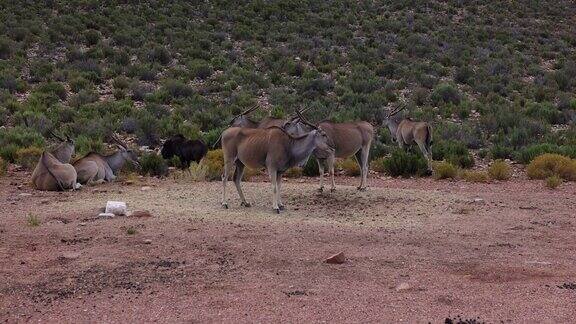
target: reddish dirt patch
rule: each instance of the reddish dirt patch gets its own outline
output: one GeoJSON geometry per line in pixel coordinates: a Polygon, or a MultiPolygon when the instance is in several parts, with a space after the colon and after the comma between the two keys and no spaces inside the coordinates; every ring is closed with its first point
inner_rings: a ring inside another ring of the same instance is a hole
{"type": "Polygon", "coordinates": [[[447,318],[478,319],[489,322],[571,322],[576,314],[576,260],[575,222],[576,190],[572,183],[565,184],[557,191],[546,190],[541,182],[522,180],[489,184],[435,181],[428,179],[370,179],[371,188],[364,193],[354,190],[357,179],[338,178],[339,187],[335,193],[316,193],[316,179],[289,180],[283,187],[286,212],[276,216],[270,209],[270,183],[244,183],[245,192],[253,208],[240,207],[232,185],[229,210],[219,208],[221,183],[175,183],[170,180],[145,180],[150,190],[142,191],[140,185],[105,184],[97,192],[88,187],[78,192],[54,193],[36,192],[25,187],[18,189],[26,175],[12,174],[0,181],[0,319],[10,322],[27,320],[57,322],[193,321],[226,322],[328,321],[369,322],[443,322],[447,318]],[[119,217],[103,220],[95,217],[108,200],[125,200],[131,210],[149,210],[153,217],[119,217]],[[341,251],[346,254],[346,263],[326,264],[326,258],[341,251]],[[38,227],[28,226],[29,214],[37,216],[41,223],[38,227]]]}

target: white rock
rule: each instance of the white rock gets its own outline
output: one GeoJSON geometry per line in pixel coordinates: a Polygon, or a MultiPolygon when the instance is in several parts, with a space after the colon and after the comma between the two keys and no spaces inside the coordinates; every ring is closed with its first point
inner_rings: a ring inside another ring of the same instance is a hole
{"type": "Polygon", "coordinates": [[[402,291],[407,290],[411,288],[410,284],[409,284],[405,282],[398,284],[397,287],[394,289],[397,291],[402,291]]]}
{"type": "Polygon", "coordinates": [[[143,191],[146,191],[151,190],[151,187],[149,186],[145,186],[141,187],[142,192],[143,191]]]}
{"type": "Polygon", "coordinates": [[[152,242],[152,240],[150,239],[146,239],[142,242],[144,242],[144,244],[151,244],[152,242]]]}
{"type": "Polygon", "coordinates": [[[97,216],[100,218],[112,218],[116,216],[112,213],[101,213],[97,216]]]}
{"type": "Polygon", "coordinates": [[[110,213],[116,215],[126,215],[127,211],[127,207],[125,202],[115,201],[108,201],[106,205],[105,213],[110,213]]]}

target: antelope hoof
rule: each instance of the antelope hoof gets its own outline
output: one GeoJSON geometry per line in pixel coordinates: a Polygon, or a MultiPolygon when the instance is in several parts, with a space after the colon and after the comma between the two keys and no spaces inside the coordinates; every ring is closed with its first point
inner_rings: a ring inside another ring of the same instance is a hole
{"type": "Polygon", "coordinates": [[[358,187],[357,190],[360,191],[366,191],[367,188],[365,187],[358,187]]]}
{"type": "Polygon", "coordinates": [[[241,202],[241,206],[247,207],[251,207],[251,204],[247,202],[241,202]]]}
{"type": "Polygon", "coordinates": [[[280,214],[280,208],[274,208],[274,211],[278,214],[280,214]]]}
{"type": "Polygon", "coordinates": [[[227,203],[222,203],[222,206],[226,209],[228,209],[229,208],[227,203]]]}
{"type": "Polygon", "coordinates": [[[431,176],[433,173],[434,172],[430,169],[428,169],[425,173],[426,176],[431,176]]]}
{"type": "Polygon", "coordinates": [[[285,210],[286,209],[284,205],[279,205],[279,210],[285,210]]]}
{"type": "Polygon", "coordinates": [[[322,191],[323,193],[324,188],[322,187],[318,188],[317,191],[321,193],[322,191]]]}
{"type": "Polygon", "coordinates": [[[336,190],[336,188],[334,187],[330,189],[330,192],[335,192],[336,190]]]}

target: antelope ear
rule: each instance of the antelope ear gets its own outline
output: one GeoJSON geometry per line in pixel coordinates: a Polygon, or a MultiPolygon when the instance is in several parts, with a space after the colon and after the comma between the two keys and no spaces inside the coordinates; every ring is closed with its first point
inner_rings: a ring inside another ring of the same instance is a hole
{"type": "Polygon", "coordinates": [[[126,149],[120,145],[118,144],[113,144],[121,151],[126,151],[126,149]]]}

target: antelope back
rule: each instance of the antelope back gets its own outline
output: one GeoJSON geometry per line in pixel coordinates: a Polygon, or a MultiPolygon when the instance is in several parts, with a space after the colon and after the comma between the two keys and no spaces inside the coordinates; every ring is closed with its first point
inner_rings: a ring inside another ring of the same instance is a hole
{"type": "Polygon", "coordinates": [[[323,122],[319,124],[320,129],[324,130],[332,142],[335,152],[336,157],[343,158],[351,156],[357,152],[362,146],[370,144],[374,135],[374,131],[372,125],[366,122],[335,123],[329,122],[323,122]]]}
{"type": "Polygon", "coordinates": [[[32,182],[36,189],[54,191],[59,190],[74,189],[76,184],[77,176],[76,171],[73,166],[67,163],[62,163],[55,157],[51,154],[45,151],[42,155],[32,175],[32,182]]]}

